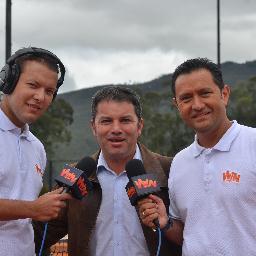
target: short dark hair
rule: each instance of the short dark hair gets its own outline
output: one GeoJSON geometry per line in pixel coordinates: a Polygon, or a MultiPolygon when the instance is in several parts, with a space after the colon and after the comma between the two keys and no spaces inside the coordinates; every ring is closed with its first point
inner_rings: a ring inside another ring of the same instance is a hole
{"type": "Polygon", "coordinates": [[[36,61],[47,65],[47,67],[58,74],[59,73],[59,69],[57,60],[50,56],[46,55],[42,55],[38,56],[34,54],[28,54],[21,56],[16,59],[15,62],[15,63],[19,65],[22,74],[24,66],[24,65],[26,61],[36,61]]]}
{"type": "Polygon", "coordinates": [[[217,86],[221,89],[225,88],[224,87],[224,84],[221,70],[220,69],[217,64],[213,63],[213,62],[206,58],[193,58],[195,59],[190,59],[184,62],[176,68],[172,76],[172,90],[174,97],[175,95],[175,83],[178,77],[183,74],[188,74],[192,72],[197,70],[204,69],[208,70],[211,73],[213,80],[217,86]]]}
{"type": "Polygon", "coordinates": [[[140,97],[132,90],[129,88],[117,86],[108,86],[96,92],[92,98],[91,111],[91,117],[94,122],[97,112],[97,107],[100,102],[105,101],[116,101],[121,102],[125,101],[133,104],[135,112],[139,120],[142,118],[142,109],[140,101],[140,97]]]}

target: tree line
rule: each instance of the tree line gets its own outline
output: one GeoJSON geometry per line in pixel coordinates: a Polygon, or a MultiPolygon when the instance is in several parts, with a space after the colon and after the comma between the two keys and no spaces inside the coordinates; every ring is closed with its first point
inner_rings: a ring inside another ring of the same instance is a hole
{"type": "MultiPolygon", "coordinates": [[[[140,141],[152,150],[164,155],[174,156],[179,151],[193,142],[194,138],[194,131],[186,127],[179,116],[178,112],[172,102],[171,87],[169,93],[155,92],[157,91],[144,93],[138,90],[141,97],[143,109],[143,115],[145,124],[140,141]]],[[[71,105],[63,99],[56,99],[44,116],[31,126],[32,132],[42,141],[45,146],[48,158],[54,156],[54,145],[57,143],[64,143],[68,144],[72,137],[70,126],[73,121],[73,110],[71,105]]],[[[232,87],[230,101],[227,110],[230,120],[236,120],[242,124],[254,127],[256,126],[256,76],[246,81],[241,82],[232,87]]]]}
{"type": "MultiPolygon", "coordinates": [[[[152,92],[146,93],[145,95],[141,94],[143,105],[143,113],[145,121],[144,129],[142,134],[141,141],[148,146],[151,150],[164,155],[172,156],[192,143],[195,135],[194,131],[186,126],[181,119],[176,108],[172,103],[171,88],[170,93],[152,92]]],[[[250,79],[239,83],[235,86],[231,88],[231,94],[229,104],[227,110],[228,116],[230,120],[236,120],[241,124],[247,125],[252,127],[256,127],[256,76],[250,79]]]]}

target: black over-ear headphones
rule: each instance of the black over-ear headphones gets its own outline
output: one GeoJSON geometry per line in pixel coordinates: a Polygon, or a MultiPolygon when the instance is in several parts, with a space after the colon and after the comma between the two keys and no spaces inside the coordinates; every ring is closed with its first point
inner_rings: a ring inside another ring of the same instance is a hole
{"type": "Polygon", "coordinates": [[[0,73],[0,90],[5,94],[11,94],[14,90],[15,88],[21,72],[20,67],[16,62],[16,60],[22,56],[27,55],[32,55],[37,56],[42,58],[46,55],[56,60],[59,69],[60,75],[60,76],[57,83],[56,90],[54,94],[54,98],[57,94],[57,90],[62,84],[64,80],[65,72],[65,68],[63,64],[57,56],[51,52],[47,50],[40,48],[32,47],[28,47],[30,48],[23,48],[17,51],[7,60],[6,64],[2,69],[0,73]]]}

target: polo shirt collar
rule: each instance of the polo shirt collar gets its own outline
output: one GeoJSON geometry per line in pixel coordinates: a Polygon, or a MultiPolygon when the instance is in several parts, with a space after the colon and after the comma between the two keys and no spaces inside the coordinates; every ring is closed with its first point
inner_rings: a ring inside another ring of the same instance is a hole
{"type": "MultiPolygon", "coordinates": [[[[237,122],[236,120],[233,120],[231,126],[222,137],[216,145],[211,148],[213,149],[224,152],[230,150],[232,143],[238,135],[240,131],[241,127],[237,122]]],[[[195,139],[193,145],[192,143],[193,155],[194,157],[198,157],[204,150],[207,150],[207,148],[203,147],[198,144],[197,136],[195,134],[195,139]]]]}
{"type": "Polygon", "coordinates": [[[21,128],[18,127],[14,124],[11,121],[2,110],[0,107],[0,129],[4,131],[11,131],[11,132],[21,136],[29,141],[35,140],[34,139],[34,138],[30,132],[29,129],[29,125],[27,124],[25,124],[22,134],[21,132],[21,128]]]}

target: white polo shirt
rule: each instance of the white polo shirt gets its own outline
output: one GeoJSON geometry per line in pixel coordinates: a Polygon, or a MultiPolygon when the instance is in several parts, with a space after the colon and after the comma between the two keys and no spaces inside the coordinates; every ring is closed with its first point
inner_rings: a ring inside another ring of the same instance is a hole
{"type": "MultiPolygon", "coordinates": [[[[44,148],[42,144],[29,130],[28,125],[26,125],[24,130],[21,134],[21,129],[15,126],[0,109],[0,199],[6,199],[29,200],[34,200],[37,198],[42,187],[42,177],[46,162],[46,157],[44,148]]],[[[5,221],[0,221],[0,255],[9,256],[30,256],[35,255],[34,240],[34,234],[30,219],[19,219],[21,220],[5,221]]]]}
{"type": "Polygon", "coordinates": [[[202,147],[198,144],[196,139],[194,143],[177,154],[172,163],[169,181],[170,197],[170,212],[176,219],[180,219],[185,224],[184,231],[183,256],[247,256],[256,255],[256,129],[240,125],[234,120],[232,125],[217,144],[213,148],[207,149],[202,147]]]}

